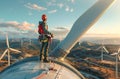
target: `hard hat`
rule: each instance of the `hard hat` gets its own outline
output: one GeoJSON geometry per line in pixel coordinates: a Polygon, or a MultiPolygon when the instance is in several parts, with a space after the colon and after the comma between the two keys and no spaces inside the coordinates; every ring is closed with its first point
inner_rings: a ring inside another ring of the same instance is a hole
{"type": "Polygon", "coordinates": [[[44,13],[42,16],[42,20],[44,21],[47,20],[47,17],[44,13]]]}

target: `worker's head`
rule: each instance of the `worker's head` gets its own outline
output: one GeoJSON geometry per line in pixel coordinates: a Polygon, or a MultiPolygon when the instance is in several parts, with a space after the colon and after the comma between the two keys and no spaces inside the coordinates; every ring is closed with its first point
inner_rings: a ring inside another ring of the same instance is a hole
{"type": "Polygon", "coordinates": [[[46,14],[43,14],[41,18],[42,18],[43,21],[46,21],[47,19],[47,18],[46,14]]]}

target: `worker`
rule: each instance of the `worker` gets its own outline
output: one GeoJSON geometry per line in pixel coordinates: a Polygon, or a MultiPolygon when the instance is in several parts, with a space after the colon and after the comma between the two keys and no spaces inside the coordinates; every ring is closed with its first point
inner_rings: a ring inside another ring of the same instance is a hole
{"type": "Polygon", "coordinates": [[[39,36],[39,40],[42,44],[42,46],[40,50],[40,61],[43,60],[45,62],[49,62],[48,57],[48,52],[50,42],[52,37],[53,39],[53,34],[52,33],[48,31],[47,18],[46,14],[43,14],[41,18],[42,18],[42,21],[39,22],[38,29],[39,36]]]}

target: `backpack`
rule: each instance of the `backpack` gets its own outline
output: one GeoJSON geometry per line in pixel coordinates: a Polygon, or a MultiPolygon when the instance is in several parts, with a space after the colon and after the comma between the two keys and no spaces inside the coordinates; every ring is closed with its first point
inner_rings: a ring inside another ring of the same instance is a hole
{"type": "Polygon", "coordinates": [[[38,26],[38,33],[40,34],[44,34],[44,32],[41,22],[38,26]]]}
{"type": "Polygon", "coordinates": [[[44,31],[42,24],[42,22],[39,22],[38,29],[38,33],[40,34],[38,38],[39,41],[42,42],[47,42],[48,40],[48,39],[45,34],[44,31]]]}

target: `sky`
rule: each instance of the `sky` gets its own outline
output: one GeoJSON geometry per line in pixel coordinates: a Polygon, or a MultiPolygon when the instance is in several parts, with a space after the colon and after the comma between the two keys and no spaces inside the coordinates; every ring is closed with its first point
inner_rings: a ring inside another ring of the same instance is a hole
{"type": "MultiPolygon", "coordinates": [[[[88,8],[94,4],[97,0],[0,0],[0,35],[3,35],[8,32],[9,36],[18,37],[26,37],[37,38],[38,34],[37,32],[38,22],[41,21],[41,16],[42,14],[46,14],[48,18],[47,21],[47,23],[49,27],[49,31],[51,31],[54,35],[55,38],[60,38],[58,39],[65,37],[65,36],[70,30],[73,24],[77,19],[77,18],[85,12],[88,8]]],[[[119,37],[120,31],[119,32],[120,28],[120,0],[116,0],[116,1],[113,6],[109,8],[106,12],[100,19],[97,23],[93,25],[93,27],[89,29],[89,31],[84,35],[89,36],[99,36],[97,35],[115,36],[119,37]]]]}

